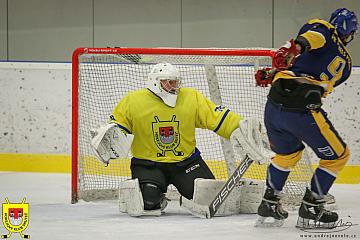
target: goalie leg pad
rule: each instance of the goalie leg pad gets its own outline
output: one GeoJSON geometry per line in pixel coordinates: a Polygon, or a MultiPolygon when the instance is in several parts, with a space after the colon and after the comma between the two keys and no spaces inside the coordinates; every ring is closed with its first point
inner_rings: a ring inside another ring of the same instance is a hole
{"type": "MultiPolygon", "coordinates": [[[[216,195],[221,189],[225,183],[225,180],[205,179],[198,178],[194,180],[194,191],[193,200],[195,203],[208,206],[216,195]]],[[[234,188],[230,194],[226,191],[223,192],[223,196],[229,194],[227,198],[220,207],[218,211],[216,212],[215,216],[225,216],[237,214],[240,212],[240,196],[241,192],[240,185],[235,185],[234,188]]]]}
{"type": "Polygon", "coordinates": [[[151,216],[160,216],[161,214],[161,209],[146,211],[144,209],[144,203],[142,195],[139,184],[138,179],[130,179],[132,180],[128,180],[120,182],[119,191],[119,211],[123,213],[127,213],[131,216],[137,217],[146,215],[151,216]]]}
{"type": "Polygon", "coordinates": [[[257,213],[258,206],[260,205],[264,192],[265,186],[265,182],[263,181],[252,179],[247,179],[245,178],[241,180],[241,184],[240,205],[240,213],[257,213]]]}
{"type": "MultiPolygon", "coordinates": [[[[220,207],[215,216],[225,216],[237,214],[242,213],[257,213],[257,208],[261,202],[265,187],[265,183],[262,181],[251,179],[241,179],[240,184],[233,186],[228,186],[234,188],[228,197],[220,207]]],[[[221,189],[225,183],[225,180],[203,179],[197,178],[194,182],[194,194],[193,201],[198,204],[205,205],[209,205],[211,201],[214,197],[221,189]]],[[[223,191],[223,196],[229,193],[227,191],[223,191]]]]}

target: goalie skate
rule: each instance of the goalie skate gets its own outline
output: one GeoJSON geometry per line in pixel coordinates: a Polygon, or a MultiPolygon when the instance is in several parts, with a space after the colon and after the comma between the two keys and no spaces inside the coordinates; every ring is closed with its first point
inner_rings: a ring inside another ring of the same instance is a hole
{"type": "Polygon", "coordinates": [[[315,228],[323,228],[330,229],[335,227],[338,219],[338,213],[327,210],[324,206],[326,199],[315,199],[312,194],[311,190],[307,189],[299,210],[299,215],[296,227],[304,229],[315,228]]]}
{"type": "Polygon", "coordinates": [[[259,207],[258,208],[258,212],[259,217],[255,224],[255,227],[281,227],[284,223],[284,219],[288,218],[288,214],[282,207],[280,201],[280,196],[274,193],[274,190],[270,188],[267,188],[264,195],[263,199],[259,207]]]}

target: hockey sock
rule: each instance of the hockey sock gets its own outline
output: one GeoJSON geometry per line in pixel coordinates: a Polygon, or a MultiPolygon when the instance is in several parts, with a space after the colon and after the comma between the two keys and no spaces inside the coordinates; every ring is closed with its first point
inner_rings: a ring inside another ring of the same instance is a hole
{"type": "Polygon", "coordinates": [[[335,176],[324,170],[320,168],[317,168],[314,175],[313,176],[311,182],[311,190],[320,197],[321,197],[327,194],[332,185],[336,178],[335,176]]]}
{"type": "Polygon", "coordinates": [[[266,180],[267,187],[274,189],[277,192],[281,192],[290,172],[290,171],[281,170],[273,164],[271,163],[268,168],[267,175],[267,182],[266,180]]]}

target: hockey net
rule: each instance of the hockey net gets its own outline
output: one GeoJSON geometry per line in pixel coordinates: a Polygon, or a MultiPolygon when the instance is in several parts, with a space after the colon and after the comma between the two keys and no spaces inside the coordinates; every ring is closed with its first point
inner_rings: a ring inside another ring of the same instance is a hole
{"type": "MultiPolygon", "coordinates": [[[[74,51],[72,66],[73,76],[72,149],[72,203],[76,203],[80,198],[87,201],[116,198],[118,193],[117,189],[120,182],[131,177],[130,168],[130,156],[126,159],[113,160],[108,166],[101,164],[95,157],[90,147],[90,130],[106,123],[113,109],[121,98],[125,96],[129,91],[144,88],[147,75],[154,64],[161,62],[168,62],[177,66],[181,73],[183,86],[195,88],[217,104],[226,106],[244,117],[256,117],[262,121],[264,108],[269,88],[255,87],[254,72],[261,66],[271,66],[273,52],[268,49],[173,49],[165,48],[147,49],[125,48],[80,48],[74,51]]],[[[230,143],[209,130],[196,129],[196,138],[197,146],[206,162],[217,179],[227,179],[228,175],[232,173],[240,159],[234,152],[230,143]]],[[[312,168],[305,153],[302,159],[293,170],[284,189],[285,196],[283,202],[288,205],[297,204],[301,199],[312,175],[312,168]]],[[[267,164],[260,165],[253,164],[246,174],[246,178],[265,180],[267,164]]]]}

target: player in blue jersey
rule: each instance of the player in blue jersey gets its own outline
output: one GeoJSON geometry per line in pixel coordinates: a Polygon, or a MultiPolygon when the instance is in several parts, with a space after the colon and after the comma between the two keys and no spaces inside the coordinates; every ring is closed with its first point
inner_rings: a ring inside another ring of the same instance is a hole
{"type": "Polygon", "coordinates": [[[324,209],[324,197],[328,192],[336,178],[337,174],[343,169],[350,156],[349,148],[340,136],[328,118],[326,113],[322,108],[322,98],[326,97],[333,89],[348,79],[352,68],[352,60],[345,46],[352,40],[358,27],[358,23],[355,13],[344,8],[340,8],[333,12],[329,21],[314,19],[306,23],[300,30],[295,40],[290,41],[276,52],[274,59],[275,70],[259,70],[256,76],[257,84],[263,86],[270,83],[271,87],[265,109],[264,119],[271,147],[276,154],[268,168],[267,175],[267,188],[264,195],[263,200],[258,209],[259,219],[257,225],[266,225],[269,217],[275,219],[275,224],[271,223],[270,225],[282,225],[284,219],[288,218],[288,213],[282,209],[280,202],[280,194],[291,170],[301,158],[305,143],[312,148],[321,161],[311,180],[310,189],[307,189],[299,210],[298,227],[307,227],[313,224],[321,224],[329,228],[333,227],[338,218],[337,213],[324,209]]]}

